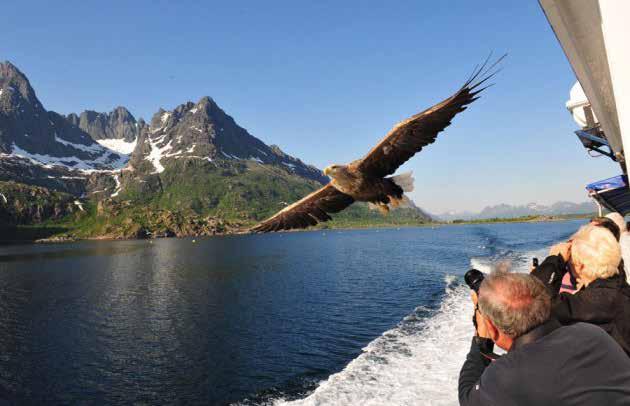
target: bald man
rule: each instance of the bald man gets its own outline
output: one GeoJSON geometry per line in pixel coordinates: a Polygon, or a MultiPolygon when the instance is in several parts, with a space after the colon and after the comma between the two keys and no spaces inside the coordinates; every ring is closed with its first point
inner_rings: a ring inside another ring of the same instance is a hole
{"type": "Polygon", "coordinates": [[[586,405],[598,405],[615,406],[627,405],[630,398],[630,360],[616,342],[598,326],[582,323],[562,327],[556,320],[550,320],[551,299],[546,287],[532,275],[502,272],[488,275],[481,285],[476,306],[477,334],[473,339],[470,351],[461,370],[459,380],[459,405],[535,405],[539,406],[586,405]],[[501,357],[493,361],[482,349],[491,351],[494,344],[508,352],[501,357]]]}

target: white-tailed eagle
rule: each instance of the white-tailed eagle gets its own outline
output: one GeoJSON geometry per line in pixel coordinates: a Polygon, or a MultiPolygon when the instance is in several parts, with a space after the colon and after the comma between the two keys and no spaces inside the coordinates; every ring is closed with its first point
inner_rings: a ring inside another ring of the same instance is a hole
{"type": "Polygon", "coordinates": [[[395,207],[404,199],[404,192],[412,191],[412,179],[410,174],[389,177],[403,164],[424,147],[434,142],[438,134],[450,124],[455,115],[465,110],[467,105],[476,100],[479,93],[488,87],[479,87],[497,72],[490,72],[505,56],[486,68],[488,60],[479,68],[475,70],[473,74],[457,92],[443,101],[397,124],[366,156],[347,165],[331,165],[324,169],[324,174],[330,177],[331,181],[323,187],[281,210],[273,216],[253,227],[250,231],[257,232],[267,232],[305,228],[330,220],[330,213],[340,212],[356,201],[368,202],[376,206],[383,212],[387,212],[390,206],[395,207]]]}

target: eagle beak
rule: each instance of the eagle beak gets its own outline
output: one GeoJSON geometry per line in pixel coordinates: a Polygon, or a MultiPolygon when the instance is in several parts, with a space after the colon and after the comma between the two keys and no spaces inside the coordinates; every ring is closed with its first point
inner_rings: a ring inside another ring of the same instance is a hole
{"type": "Polygon", "coordinates": [[[330,172],[331,174],[331,169],[330,167],[326,167],[323,172],[325,174],[323,175],[329,176],[330,172]]]}

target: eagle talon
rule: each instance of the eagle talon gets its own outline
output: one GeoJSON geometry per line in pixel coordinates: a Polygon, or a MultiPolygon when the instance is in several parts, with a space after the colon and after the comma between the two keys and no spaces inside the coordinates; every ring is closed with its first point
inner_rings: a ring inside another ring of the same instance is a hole
{"type": "Polygon", "coordinates": [[[378,209],[382,215],[388,215],[390,210],[388,205],[383,203],[378,203],[377,206],[378,209]]]}

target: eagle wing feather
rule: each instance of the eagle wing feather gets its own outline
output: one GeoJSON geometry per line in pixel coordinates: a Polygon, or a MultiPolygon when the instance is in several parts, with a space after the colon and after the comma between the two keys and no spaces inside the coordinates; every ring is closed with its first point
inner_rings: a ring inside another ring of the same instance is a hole
{"type": "Polygon", "coordinates": [[[266,232],[304,228],[315,225],[320,222],[324,222],[331,219],[329,213],[336,213],[341,211],[353,203],[354,199],[350,196],[337,190],[330,182],[328,184],[300,200],[281,210],[276,214],[250,229],[253,232],[266,232]]]}
{"type": "Polygon", "coordinates": [[[487,74],[506,56],[504,55],[487,69],[485,69],[488,59],[455,94],[435,105],[399,123],[363,158],[352,163],[353,169],[373,177],[384,177],[392,174],[403,164],[424,147],[434,142],[440,132],[450,125],[454,116],[465,110],[467,105],[478,99],[477,95],[487,87],[480,88],[478,87],[497,73],[487,74]]]}

